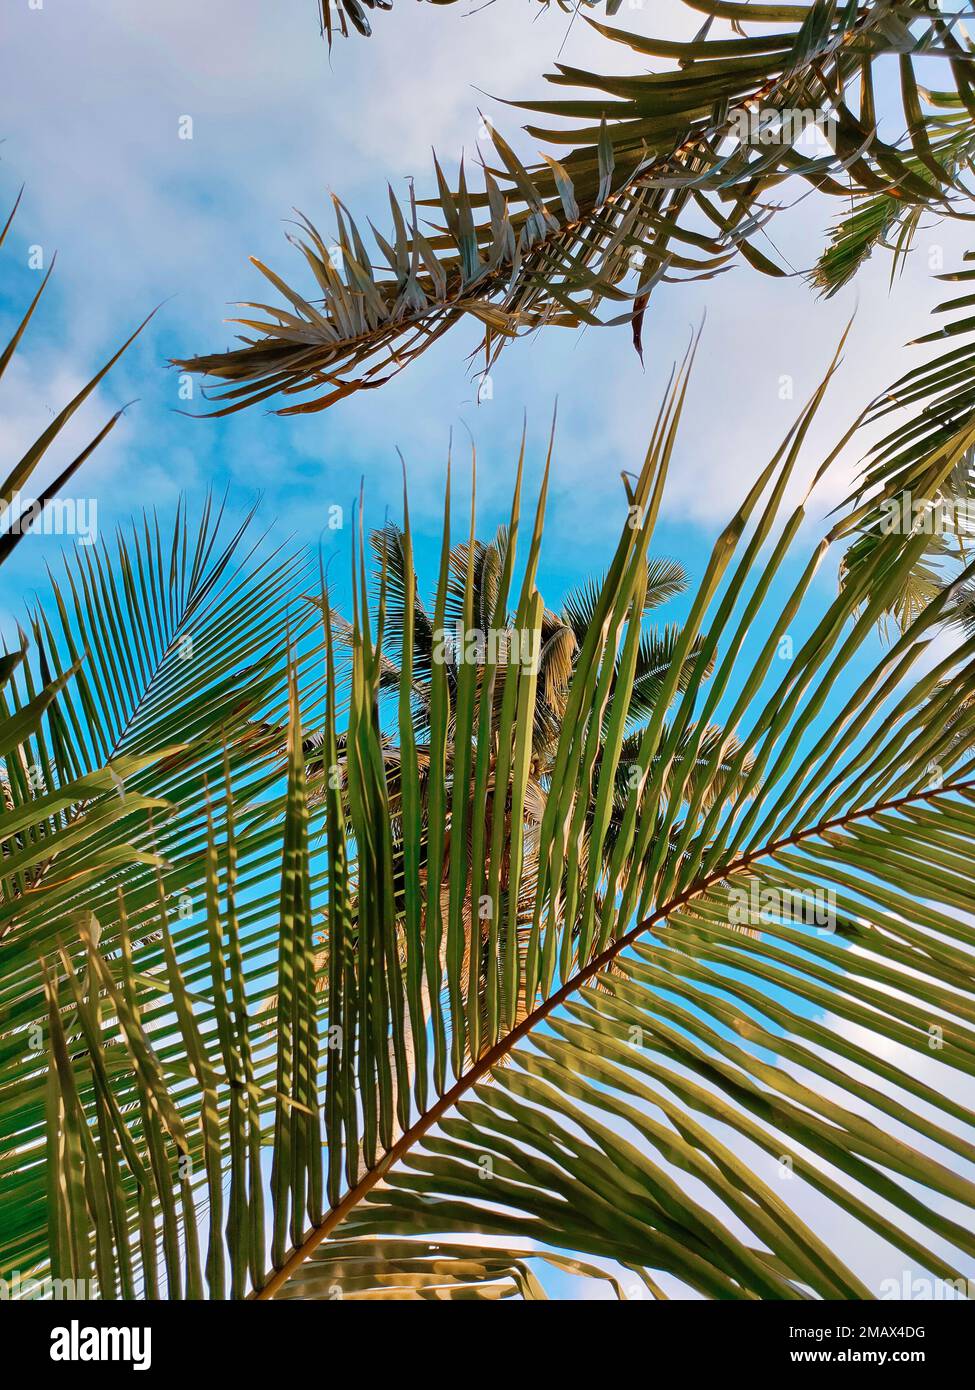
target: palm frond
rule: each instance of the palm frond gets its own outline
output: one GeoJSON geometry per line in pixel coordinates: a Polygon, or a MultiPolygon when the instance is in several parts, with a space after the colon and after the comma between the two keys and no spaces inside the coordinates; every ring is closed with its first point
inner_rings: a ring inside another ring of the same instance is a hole
{"type": "MultiPolygon", "coordinates": [[[[925,205],[910,204],[896,188],[881,194],[852,191],[854,209],[834,226],[830,243],[810,275],[810,282],[828,298],[845,286],[879,246],[892,251],[891,282],[905,266],[925,205]]],[[[923,93],[929,108],[922,117],[917,111],[918,127],[922,122],[929,142],[923,158],[907,154],[903,164],[919,177],[925,177],[933,162],[939,177],[951,175],[957,202],[971,195],[961,176],[970,172],[971,159],[975,151],[975,131],[967,105],[955,93],[923,93]]]]}
{"type": "Polygon", "coordinates": [[[334,200],[335,234],[326,237],[304,216],[292,238],[311,272],[314,294],[302,293],[260,262],[254,262],[287,306],[245,305],[240,348],[180,360],[180,368],[214,376],[216,415],[281,396],[281,415],[321,410],[355,391],[380,387],[468,315],[483,325],[485,371],[512,337],[548,325],[630,324],[638,351],[649,296],[661,280],[710,277],[725,269],[739,251],[755,267],[774,276],[786,273],[755,243],[777,206],[771,197],[785,179],[797,174],[823,193],[847,196],[846,180],[864,193],[950,214],[961,189],[955,165],[932,146],[915,65],[935,59],[951,74],[966,125],[975,109],[968,48],[923,0],[869,0],[861,5],[830,0],[783,8],[685,0],[712,20],[731,20],[738,38],[712,38],[708,27],[690,44],[658,40],[589,23],[611,41],[672,64],[656,72],[610,78],[558,64],[552,83],[592,91],[592,97],[517,104],[539,115],[559,117],[559,126],[527,129],[551,148],[573,147],[561,160],[548,153],[528,168],[497,129],[486,127],[493,152],[482,169],[483,190],[472,192],[463,158],[454,189],[435,159],[436,195],[423,203],[437,220],[423,226],[414,193],[403,206],[389,189],[392,227],[385,236],[373,228],[376,250],[371,251],[344,204],[334,200]],[[871,85],[874,67],[894,57],[899,63],[907,136],[897,147],[877,136],[871,85]],[[795,148],[810,121],[829,141],[822,156],[795,148]],[[752,35],[744,26],[753,21],[781,26],[771,34],[752,35]],[[861,85],[859,114],[846,103],[847,90],[861,85]]]}
{"type": "MultiPolygon", "coordinates": [[[[248,892],[241,927],[245,953],[257,960],[275,929],[267,919],[270,889],[254,876],[279,838],[286,711],[280,688],[290,639],[297,654],[315,650],[313,618],[302,620],[294,598],[306,572],[306,559],[251,540],[250,517],[227,534],[222,509],[210,500],[195,527],[182,507],[165,541],[157,519],[144,516],[131,530],[65,557],[63,580],[51,576],[52,607],[30,615],[31,650],[11,675],[0,712],[14,719],[30,708],[38,687],[59,690],[19,740],[19,760],[7,762],[11,822],[29,822],[5,846],[0,914],[0,1014],[4,1018],[5,1062],[0,1078],[0,1109],[11,1107],[0,1125],[0,1201],[12,1204],[0,1247],[3,1268],[25,1268],[45,1252],[45,1054],[24,1048],[23,1037],[46,1011],[37,961],[65,948],[77,972],[84,949],[73,921],[79,914],[98,923],[102,941],[118,939],[124,909],[136,974],[149,978],[166,965],[160,938],[159,870],[176,942],[192,955],[185,968],[191,990],[206,965],[191,953],[200,943],[210,833],[226,834],[225,813],[215,794],[226,782],[238,805],[242,841],[238,865],[248,892]]],[[[166,1019],[158,985],[142,1008],[150,1030],[166,1019]]],[[[321,680],[308,684],[309,709],[315,710],[321,680]]],[[[221,841],[220,862],[232,851],[221,841]]]]}
{"type": "MultiPolygon", "coordinates": [[[[956,583],[966,564],[975,526],[975,321],[970,312],[975,296],[965,293],[937,305],[934,314],[954,316],[948,322],[914,340],[913,347],[949,340],[949,349],[901,376],[871,404],[863,419],[864,426],[884,424],[885,431],[865,459],[856,494],[847,500],[854,508],[846,527],[856,535],[842,562],[844,581],[876,548],[883,535],[919,535],[927,541],[914,567],[904,575],[900,589],[891,596],[883,615],[904,628],[937,593],[956,583]],[[891,416],[898,420],[890,429],[891,416]]],[[[941,280],[964,283],[975,278],[975,268],[937,276],[941,280]]],[[[966,253],[966,261],[975,259],[975,253],[966,253]]]]}
{"type": "MultiPolygon", "coordinates": [[[[82,929],[78,959],[101,981],[122,1024],[143,1110],[119,1117],[98,1074],[110,1049],[90,1026],[83,1055],[59,1046],[48,1084],[48,1149],[59,1165],[51,1199],[52,1243],[64,1274],[96,1270],[100,1288],[126,1264],[150,1267],[158,1230],[170,1232],[163,1263],[172,1289],[222,1291],[219,1174],[228,1170],[251,1251],[230,1249],[233,1287],[261,1297],[538,1296],[523,1267],[528,1254],[579,1274],[594,1266],[621,1286],[630,1274],[662,1295],[662,1283],[716,1298],[866,1298],[875,1292],[834,1240],[837,1219],[945,1280],[974,1254],[973,1116],[955,1085],[975,1071],[971,840],[975,831],[975,639],[933,666],[924,658],[949,596],[938,596],[879,659],[870,654],[878,614],[919,554],[922,541],[889,536],[831,600],[813,582],[839,524],[821,541],[781,607],[771,590],[806,515],[782,504],[828,376],[717,542],[690,605],[659,699],[636,744],[624,734],[643,630],[648,554],[687,384],[688,362],[665,402],[633,493],[641,525],[625,521],[575,664],[543,809],[529,844],[525,811],[538,672],[534,662],[496,669],[502,700],[462,668],[452,697],[440,664],[433,667],[425,812],[420,809],[421,758],[412,733],[412,604],[404,605],[399,712],[403,893],[398,892],[379,704],[383,595],[372,618],[364,567],[357,588],[347,730],[348,796],[328,782],[325,886],[311,861],[300,717],[291,679],[287,810],[279,834],[278,1027],[259,1041],[239,1011],[234,1035],[225,996],[237,909],[208,852],[210,958],[188,994],[191,943],[170,939],[159,907],[167,998],[152,1031],[131,1018],[150,986],[127,969],[124,940],[82,929]],[[274,1120],[270,1251],[260,1251],[257,1167],[246,1158],[262,1125],[244,1098],[274,1120]],[[189,1184],[176,1181],[192,1123],[209,1158],[189,1184]],[[327,923],[328,989],[313,989],[317,911],[327,923]],[[142,1184],[128,1171],[141,1156],[143,1124],[161,1162],[142,1184]],[[801,618],[806,637],[785,666],[780,641],[801,618]],[[206,1264],[193,1245],[209,1193],[210,1233],[206,1264]],[[622,758],[638,769],[619,805],[622,758]],[[87,1108],[103,1095],[101,1131],[87,1108]],[[98,1222],[113,1196],[120,1220],[98,1222]],[[254,1056],[254,1085],[236,1057],[254,1056]],[[694,672],[678,689],[695,643],[694,672]]],[[[535,586],[549,478],[543,481],[518,594],[507,595],[522,527],[520,469],[496,609],[538,638],[546,610],[535,586]]],[[[330,599],[320,600],[326,634],[325,762],[337,761],[339,733],[330,599]]],[[[66,1009],[49,966],[51,1035],[84,1028],[83,986],[66,1009]]],[[[449,486],[434,623],[443,623],[451,555],[449,486]]],[[[404,590],[415,582],[408,512],[404,520],[404,590]]],[[[468,564],[463,609],[472,616],[473,564],[468,564]]]]}

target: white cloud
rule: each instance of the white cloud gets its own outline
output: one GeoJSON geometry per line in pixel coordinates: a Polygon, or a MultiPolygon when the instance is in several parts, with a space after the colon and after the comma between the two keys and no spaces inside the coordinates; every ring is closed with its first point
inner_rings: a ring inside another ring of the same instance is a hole
{"type": "MultiPolygon", "coordinates": [[[[500,2],[471,15],[465,6],[397,4],[392,13],[376,13],[373,38],[337,41],[330,55],[316,32],[314,4],[269,7],[258,0],[214,0],[203,9],[191,0],[94,0],[84,7],[52,4],[10,11],[8,44],[20,57],[10,68],[0,197],[10,198],[22,178],[29,188],[10,246],[15,258],[31,243],[61,247],[61,263],[24,352],[39,380],[43,367],[33,356],[52,319],[65,328],[57,347],[80,375],[90,371],[154,303],[167,302],[111,379],[112,396],[140,398],[125,426],[126,455],[116,446],[97,466],[104,514],[229,480],[242,498],[264,488],[269,512],[310,538],[330,502],[351,497],[364,473],[371,514],[400,508],[399,446],[407,457],[417,522],[434,527],[440,511],[448,432],[462,458],[467,424],[477,439],[485,519],[491,526],[505,513],[524,412],[529,416],[530,475],[537,478],[556,396],[560,412],[549,539],[583,567],[600,567],[621,522],[620,471],[638,467],[670,368],[707,305],[708,319],[663,514],[665,523],[712,533],[726,520],[822,375],[858,294],[862,304],[840,376],[813,431],[792,495],[798,499],[819,460],[863,403],[915,360],[900,344],[918,331],[938,293],[919,250],[893,295],[886,296],[887,258],[868,267],[855,290],[818,304],[801,278],[769,281],[742,264],[713,281],[661,287],[646,319],[644,373],[625,327],[576,333],[551,329],[511,346],[493,373],[494,398],[477,407],[467,355],[478,341],[476,326],[461,327],[382,391],[359,394],[324,415],[282,422],[255,411],[222,424],[185,420],[166,358],[230,344],[229,301],[264,294],[264,283],[245,261],[253,252],[287,274],[301,271],[281,232],[294,206],[327,226],[329,189],[340,193],[356,214],[386,222],[385,185],[415,174],[419,192],[433,187],[429,145],[435,142],[449,170],[477,144],[476,108],[482,105],[510,135],[528,116],[491,98],[553,94],[541,78],[557,59],[580,67],[637,71],[647,62],[552,6],[517,15],[500,2]],[[193,140],[178,139],[178,121],[193,117],[193,140]],[[792,377],[794,399],[780,399],[782,377],[792,377]]],[[[777,245],[799,269],[811,264],[836,206],[810,197],[769,228],[777,245]]],[[[690,35],[700,17],[674,3],[619,14],[619,27],[690,35]]],[[[849,449],[813,501],[817,517],[843,498],[855,476],[858,449],[849,449]]],[[[99,403],[92,402],[78,421],[97,428],[99,403]]]]}

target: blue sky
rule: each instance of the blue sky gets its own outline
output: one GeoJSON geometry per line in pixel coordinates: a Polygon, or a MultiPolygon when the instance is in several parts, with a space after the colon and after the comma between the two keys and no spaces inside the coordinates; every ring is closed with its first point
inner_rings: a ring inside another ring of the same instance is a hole
{"type": "MultiPolygon", "coordinates": [[[[338,192],[359,219],[385,223],[386,180],[402,193],[413,175],[420,195],[432,186],[431,144],[449,171],[478,145],[479,107],[528,155],[533,142],[518,134],[522,115],[493,98],[542,96],[554,56],[606,70],[639,71],[637,56],[561,13],[502,0],[473,15],[466,6],[401,5],[377,16],[373,39],[337,41],[331,53],[317,35],[314,1],[213,0],[202,10],[188,0],[88,0],[84,6],[47,0],[39,11],[20,4],[7,10],[7,117],[0,146],[0,202],[9,205],[22,182],[27,192],[5,253],[0,326],[10,328],[38,281],[26,262],[30,246],[59,257],[42,312],[0,390],[0,446],[7,456],[26,443],[152,307],[162,305],[151,325],[72,426],[51,466],[90,437],[116,405],[134,400],[123,422],[76,481],[76,494],[96,497],[101,530],[146,504],[170,515],[180,491],[197,500],[208,485],[231,488],[231,505],[242,510],[261,492],[263,517],[304,542],[317,538],[332,503],[348,506],[364,477],[369,521],[400,510],[399,446],[407,460],[421,562],[436,542],[448,437],[462,460],[469,430],[478,445],[482,530],[488,534],[507,511],[522,420],[529,420],[529,478],[538,478],[556,398],[559,420],[550,522],[542,573],[547,598],[604,564],[624,516],[619,471],[638,467],[670,365],[707,309],[707,324],[656,548],[699,574],[707,546],[820,377],[848,316],[860,304],[844,374],[811,440],[806,476],[857,408],[914,360],[900,345],[920,330],[939,289],[927,276],[928,242],[940,242],[949,267],[960,237],[944,227],[925,233],[892,297],[883,256],[836,300],[816,303],[801,277],[771,281],[742,264],[710,283],[661,286],[647,315],[644,371],[623,328],[578,333],[553,328],[509,347],[493,375],[493,398],[476,405],[469,354],[478,340],[476,325],[461,326],[386,388],[351,398],[323,415],[285,421],[257,410],[223,421],[186,419],[168,358],[229,345],[231,303],[265,296],[265,283],[246,261],[251,253],[300,283],[301,267],[283,235],[295,207],[327,227],[329,192],[338,192]],[[795,401],[778,399],[781,375],[794,377],[795,401]],[[193,117],[193,140],[179,139],[180,117],[193,117]]],[[[810,197],[770,228],[775,247],[799,270],[812,263],[836,206],[810,197]]],[[[60,544],[58,538],[34,537],[5,571],[0,604],[6,626],[60,544]]],[[[693,33],[699,17],[673,0],[621,9],[620,25],[670,35],[693,33]]],[[[856,448],[821,489],[814,511],[822,515],[844,495],[855,470],[856,448]]],[[[457,485],[459,526],[466,499],[457,485]]]]}
{"type": "MultiPolygon", "coordinates": [[[[539,479],[556,398],[560,412],[541,587],[548,601],[607,563],[625,514],[619,472],[638,469],[669,369],[707,309],[707,321],[655,550],[682,560],[693,580],[702,573],[713,540],[823,374],[849,316],[858,310],[843,372],[813,432],[796,493],[858,409],[917,359],[902,343],[927,329],[926,314],[943,295],[927,274],[931,246],[943,246],[946,269],[960,261],[966,229],[926,228],[892,295],[881,255],[834,301],[817,303],[801,277],[769,281],[742,264],[710,283],[660,287],[644,328],[645,371],[624,328],[574,334],[555,328],[509,347],[493,375],[493,397],[477,406],[468,355],[477,342],[476,326],[456,330],[386,388],[351,398],[324,414],[285,421],[259,410],[218,421],[186,418],[169,358],[230,344],[229,304],[265,293],[247,255],[254,254],[288,277],[301,269],[283,234],[294,207],[327,226],[329,191],[338,192],[359,219],[385,223],[386,180],[402,193],[412,175],[421,194],[432,187],[431,144],[449,172],[476,148],[480,106],[526,155],[532,142],[516,136],[521,118],[497,99],[540,96],[554,56],[606,70],[638,71],[639,62],[580,22],[522,0],[501,0],[472,15],[465,3],[435,7],[398,0],[394,12],[377,14],[372,39],[337,40],[331,54],[317,35],[315,0],[45,0],[41,10],[8,0],[4,12],[6,117],[0,136],[0,209],[26,184],[24,201],[3,255],[0,341],[5,341],[38,284],[28,249],[41,246],[45,265],[57,248],[59,265],[23,348],[0,386],[0,451],[14,459],[152,307],[161,305],[151,325],[69,429],[50,467],[71,457],[121,403],[134,401],[118,429],[75,481],[74,494],[97,499],[101,534],[142,506],[158,507],[165,525],[181,492],[197,503],[208,487],[229,488],[232,509],[241,512],[262,493],[261,518],[302,542],[316,542],[333,503],[350,508],[364,477],[368,520],[400,515],[400,448],[407,460],[419,562],[429,573],[438,539],[448,438],[456,445],[458,534],[466,512],[464,476],[469,430],[477,442],[482,536],[507,517],[523,418],[528,418],[528,482],[539,479]],[[780,399],[780,377],[794,378],[794,401],[780,399]],[[179,140],[179,122],[193,119],[193,140],[179,140]]],[[[812,196],[772,224],[774,245],[800,270],[813,263],[837,206],[812,196]]],[[[64,541],[35,535],[20,546],[0,585],[0,618],[7,633],[64,541]]],[[[620,25],[674,36],[692,34],[700,19],[670,0],[620,9],[620,25]]],[[[811,507],[821,517],[848,492],[864,442],[846,453],[811,507]]],[[[792,586],[821,527],[812,520],[780,587],[792,586]]],[[[820,572],[821,595],[836,586],[835,559],[820,572]]],[[[349,529],[331,535],[329,547],[346,550],[349,529]]]]}

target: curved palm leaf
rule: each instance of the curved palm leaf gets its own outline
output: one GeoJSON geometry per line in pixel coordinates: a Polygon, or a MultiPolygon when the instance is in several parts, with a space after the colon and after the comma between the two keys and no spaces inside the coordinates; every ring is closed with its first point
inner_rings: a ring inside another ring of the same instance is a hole
{"type": "MultiPolygon", "coordinates": [[[[6,524],[0,539],[0,563],[6,560],[39,519],[83,463],[114,428],[124,411],[119,410],[107,421],[77,457],[60,465],[54,480],[46,485],[39,496],[26,505],[21,500],[21,492],[73,416],[98,387],[152,317],[151,313],[95,375],[54,418],[18,460],[5,465],[6,475],[0,489],[0,512],[6,524]],[[10,509],[16,506],[18,514],[13,516],[10,509]]],[[[0,353],[0,379],[8,368],[21,344],[53,273],[56,257],[52,257],[51,263],[9,341],[0,353]]],[[[0,232],[0,248],[4,244],[18,210],[24,192],[22,187],[0,232]]]]}
{"type": "MultiPolygon", "coordinates": [[[[240,926],[244,955],[259,958],[275,928],[267,919],[268,888],[262,879],[268,844],[277,844],[282,816],[283,678],[290,637],[296,656],[308,647],[309,626],[293,596],[306,571],[306,559],[250,541],[250,517],[226,536],[222,509],[207,503],[195,527],[182,507],[166,541],[153,517],[65,560],[63,581],[52,578],[51,617],[39,608],[31,616],[32,654],[12,675],[4,708],[15,717],[30,709],[35,689],[53,682],[60,692],[19,744],[23,769],[8,762],[12,812],[29,823],[5,857],[0,920],[0,1196],[5,1213],[0,1259],[4,1268],[26,1268],[46,1251],[44,1122],[47,1053],[23,1042],[46,1012],[37,963],[63,949],[78,970],[78,914],[96,923],[103,941],[120,932],[123,910],[136,975],[151,980],[165,961],[157,925],[160,885],[174,911],[174,935],[183,950],[199,949],[208,864],[208,832],[227,836],[221,789],[225,784],[238,803],[238,845],[220,842],[218,863],[233,853],[246,899],[240,926]]],[[[164,992],[152,985],[142,1012],[151,1030],[166,1016],[164,992]]],[[[112,1082],[128,1092],[133,1082],[127,1070],[112,1082]]],[[[192,986],[204,963],[198,959],[187,968],[192,986]]],[[[312,711],[320,681],[308,685],[312,711]]]]}
{"type": "Polygon", "coordinates": [[[553,83],[592,90],[595,97],[519,104],[528,110],[581,124],[529,130],[552,146],[571,145],[569,155],[526,168],[497,130],[489,130],[493,153],[480,193],[472,192],[463,160],[454,190],[436,161],[437,196],[427,202],[440,222],[423,230],[414,195],[404,208],[390,190],[392,230],[385,236],[373,229],[379,265],[347,210],[335,199],[336,233],[327,239],[304,217],[293,240],[312,272],[316,299],[298,291],[261,263],[254,262],[286,302],[286,308],[251,303],[239,349],[180,360],[179,367],[217,377],[217,415],[282,395],[281,415],[320,410],[357,390],[381,386],[468,314],[484,324],[485,370],[512,336],[549,324],[631,323],[638,351],[648,298],[660,280],[715,275],[740,251],[752,265],[770,274],[784,274],[753,241],[775,209],[768,196],[790,175],[799,175],[822,192],[848,197],[847,181],[868,194],[949,214],[962,190],[956,169],[963,156],[953,145],[946,153],[928,133],[941,114],[925,106],[914,67],[935,58],[949,72],[962,113],[956,142],[966,147],[975,105],[968,45],[924,0],[817,0],[809,5],[777,6],[685,0],[708,21],[692,43],[664,41],[593,25],[608,38],[673,66],[631,77],[606,77],[559,65],[553,83]],[[900,146],[887,145],[876,133],[873,68],[891,56],[898,59],[907,136],[900,146]],[[794,148],[808,119],[822,126],[833,147],[820,158],[794,148]],[[710,38],[715,22],[731,21],[733,38],[710,38]],[[752,22],[779,26],[773,33],[752,34],[744,27],[752,22]],[[858,114],[846,102],[846,92],[860,83],[858,114]],[[617,308],[609,320],[598,317],[604,301],[617,308]]]}
{"type": "MultiPolygon", "coordinates": [[[[811,284],[829,298],[851,280],[877,247],[892,250],[891,283],[905,264],[925,206],[908,202],[896,188],[879,194],[850,190],[855,204],[853,211],[836,224],[829,245],[810,275],[811,284]]],[[[925,91],[924,98],[928,109],[922,118],[918,110],[915,115],[918,130],[923,125],[927,141],[922,157],[908,154],[903,163],[914,174],[922,178],[935,167],[940,175],[950,175],[957,203],[972,196],[961,175],[969,172],[975,148],[975,135],[969,107],[957,94],[925,91]]]]}
{"type": "MultiPolygon", "coordinates": [[[[52,778],[46,731],[61,726],[66,692],[80,678],[81,658],[74,650],[54,666],[42,657],[38,663],[28,659],[28,639],[21,631],[19,649],[0,658],[0,757],[3,761],[0,819],[0,946],[5,964],[0,994],[0,1177],[5,1217],[0,1248],[0,1264],[7,1272],[9,1256],[31,1255],[30,1229],[44,1248],[44,1190],[37,1171],[38,1146],[43,1142],[43,1113],[32,1109],[30,1095],[7,1083],[23,1071],[24,1038],[18,1000],[33,996],[28,1035],[39,1017],[36,963],[31,961],[25,986],[22,930],[27,920],[58,912],[66,897],[92,891],[97,883],[130,868],[157,864],[154,848],[136,843],[131,829],[168,803],[142,789],[123,796],[123,786],[165,755],[166,747],[116,748],[110,761],[60,759],[67,746],[60,740],[57,748],[58,775],[52,778]],[[19,971],[24,992],[19,994],[15,981],[19,971]]],[[[7,560],[47,509],[59,506],[58,493],[114,427],[123,412],[117,411],[73,460],[58,464],[54,477],[35,498],[26,501],[23,491],[65,428],[141,330],[144,323],[56,416],[19,459],[6,463],[0,499],[5,525],[0,541],[0,564],[7,560]]],[[[0,357],[1,377],[21,346],[55,267],[53,261],[0,357]]],[[[23,189],[0,232],[0,247],[10,232],[23,189]]],[[[29,1066],[38,1068],[36,1051],[29,1066]]]]}
{"type": "MultiPolygon", "coordinates": [[[[81,1058],[59,1045],[49,1093],[52,1243],[62,1274],[97,1272],[103,1289],[127,1259],[154,1293],[156,1229],[170,1231],[165,1263],[172,1290],[223,1292],[226,1248],[235,1290],[260,1296],[532,1296],[523,1268],[528,1253],[665,1294],[667,1285],[721,1298],[862,1298],[873,1292],[831,1237],[839,1218],[945,1279],[974,1254],[975,1187],[958,1169],[974,1157],[973,1116],[958,1085],[975,1071],[971,841],[975,828],[975,640],[921,675],[914,672],[950,596],[933,601],[876,664],[868,658],[877,613],[918,554],[918,541],[894,537],[829,601],[812,584],[835,528],[816,549],[781,609],[771,598],[772,584],[805,516],[779,511],[824,383],[715,546],[680,638],[685,652],[701,639],[694,674],[679,695],[679,660],[642,735],[609,863],[604,860],[639,644],[649,549],[687,381],[683,372],[664,407],[634,492],[642,524],[625,525],[573,674],[537,845],[533,920],[517,930],[535,670],[508,666],[501,706],[462,678],[453,714],[460,747],[471,745],[473,787],[447,778],[445,676],[434,667],[426,824],[421,826],[411,704],[412,604],[406,603],[399,707],[405,876],[401,907],[392,890],[393,852],[377,699],[383,654],[370,619],[364,572],[354,619],[347,798],[326,782],[328,990],[313,990],[315,894],[297,693],[292,679],[288,805],[282,842],[277,1031],[265,1040],[275,1077],[273,1098],[252,1086],[253,1025],[240,998],[233,883],[210,862],[210,961],[191,997],[160,905],[168,1000],[151,1047],[135,1013],[148,989],[129,967],[126,940],[81,930],[87,968],[122,1023],[143,1112],[112,1112],[94,1025],[81,1058]],[[491,988],[484,1002],[465,968],[465,912],[471,884],[483,870],[491,988]],[[210,1155],[198,1189],[212,1212],[207,1269],[200,1264],[193,1182],[173,1166],[187,1151],[188,1096],[210,1155]],[[478,841],[478,801],[489,747],[512,811],[478,841]],[[274,1116],[270,1252],[263,1250],[263,1188],[253,1146],[268,1108],[274,1116]],[[215,1208],[227,1171],[234,1215],[224,1244],[215,1208]],[[784,670],[778,652],[801,614],[806,637],[784,670]],[[81,1106],[83,1086],[106,1099],[101,1132],[81,1106]],[[133,1174],[146,1134],[161,1160],[133,1174]],[[183,1038],[191,1079],[177,1069],[170,1039],[183,1038]],[[419,873],[420,855],[445,866],[442,880],[419,873]],[[710,719],[720,705],[728,733],[709,740],[710,719]],[[591,819],[591,853],[580,855],[580,829],[591,819]],[[807,917],[802,905],[826,901],[826,916],[807,917]],[[115,1235],[96,1213],[117,1207],[115,1235]]],[[[545,609],[534,586],[548,484],[545,476],[513,622],[539,633],[545,609]]],[[[70,1005],[53,974],[48,985],[53,1033],[95,1021],[64,960],[70,1005]]],[[[333,639],[327,631],[326,765],[338,758],[333,639]]],[[[446,525],[435,621],[442,623],[451,545],[446,525]]],[[[408,515],[404,532],[405,594],[414,586],[408,515]]],[[[509,533],[513,556],[520,531],[520,471],[509,533]]],[[[495,611],[507,611],[508,565],[495,611]]]]}
{"type": "MultiPolygon", "coordinates": [[[[864,416],[864,424],[888,424],[892,415],[902,417],[892,429],[888,427],[866,458],[857,494],[847,501],[857,504],[846,526],[857,535],[843,559],[844,579],[855,572],[874,552],[886,534],[917,535],[925,541],[915,565],[903,575],[900,587],[890,595],[882,618],[891,618],[902,629],[947,586],[955,583],[968,561],[975,524],[975,324],[970,312],[974,296],[968,292],[937,305],[933,313],[955,315],[948,323],[917,338],[912,346],[950,341],[948,350],[905,373],[875,400],[864,416]]],[[[975,279],[975,270],[969,269],[937,276],[950,283],[975,279]]],[[[962,603],[956,609],[963,617],[968,605],[962,603]]]]}

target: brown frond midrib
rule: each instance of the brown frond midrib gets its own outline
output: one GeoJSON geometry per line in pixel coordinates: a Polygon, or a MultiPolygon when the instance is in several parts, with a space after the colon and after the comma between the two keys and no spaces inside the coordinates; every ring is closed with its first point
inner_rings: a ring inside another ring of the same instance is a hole
{"type": "Polygon", "coordinates": [[[749,852],[712,872],[672,899],[616,940],[545,1000],[456,1081],[401,1137],[374,1167],[345,1196],[308,1235],[260,1290],[250,1293],[250,1299],[269,1300],[339,1224],[380,1181],[387,1171],[424,1136],[467,1090],[482,1078],[526,1036],[529,1032],[654,925],[721,880],[781,850],[883,812],[896,810],[907,804],[960,791],[975,789],[975,778],[921,792],[914,792],[819,824],[749,852]]]}
{"type": "MultiPolygon", "coordinates": [[[[361,332],[330,343],[301,343],[299,353],[303,363],[324,348],[327,354],[319,369],[325,381],[339,389],[359,389],[340,376],[348,367],[339,365],[331,372],[326,369],[334,360],[355,351],[357,362],[364,363],[388,343],[410,335],[423,341],[414,349],[412,342],[390,353],[364,372],[363,380],[397,362],[386,382],[447,331],[472,301],[488,302],[510,282],[511,266],[506,263],[492,268],[488,262],[475,280],[464,280],[460,254],[438,262],[448,277],[444,290],[421,308],[396,318],[389,317],[361,332]]],[[[600,204],[595,197],[578,217],[558,224],[526,248],[523,258],[528,280],[517,287],[520,295],[533,288],[532,276],[588,230],[595,215],[654,186],[657,181],[701,158],[706,160],[714,147],[732,131],[731,113],[691,132],[672,149],[638,165],[633,173],[600,204]]],[[[803,92],[802,83],[813,77],[822,85],[824,64],[839,64],[853,39],[869,31],[883,19],[883,7],[865,12],[851,29],[833,35],[797,68],[787,67],[740,99],[743,106],[761,106],[793,88],[803,92]]],[[[172,360],[173,366],[219,377],[218,387],[265,379],[265,372],[276,370],[293,376],[300,371],[297,365],[248,369],[246,364],[256,350],[284,359],[294,356],[294,349],[269,335],[242,349],[172,360]]],[[[511,218],[515,228],[534,214],[531,205],[511,218]]],[[[306,405],[281,408],[280,414],[302,413],[306,405]]],[[[492,224],[479,223],[477,233],[487,235],[492,224]]],[[[398,300],[398,288],[386,308],[390,314],[398,300]]],[[[312,367],[305,366],[302,375],[312,375],[312,367]]],[[[517,304],[509,311],[515,318],[519,311],[517,304]]],[[[555,191],[546,201],[557,203],[555,191]]],[[[229,397],[214,396],[218,402],[229,397]]]]}

